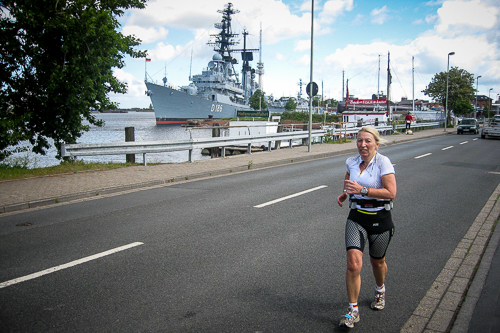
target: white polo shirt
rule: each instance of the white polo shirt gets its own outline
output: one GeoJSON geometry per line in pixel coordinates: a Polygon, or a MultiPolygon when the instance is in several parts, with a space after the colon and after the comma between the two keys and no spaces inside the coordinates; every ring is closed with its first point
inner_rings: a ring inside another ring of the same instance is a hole
{"type": "MultiPolygon", "coordinates": [[[[350,176],[350,180],[354,180],[362,186],[368,188],[374,188],[378,189],[383,188],[382,180],[381,177],[388,174],[395,174],[395,170],[393,165],[389,158],[377,152],[369,163],[368,167],[363,170],[363,172],[360,171],[360,165],[363,161],[360,155],[355,157],[351,157],[346,160],[346,169],[350,176]]],[[[373,199],[383,201],[383,199],[376,199],[368,196],[354,195],[354,198],[360,199],[373,200],[373,199]]],[[[376,208],[364,208],[363,210],[371,211],[384,209],[384,207],[380,207],[376,208]]]]}

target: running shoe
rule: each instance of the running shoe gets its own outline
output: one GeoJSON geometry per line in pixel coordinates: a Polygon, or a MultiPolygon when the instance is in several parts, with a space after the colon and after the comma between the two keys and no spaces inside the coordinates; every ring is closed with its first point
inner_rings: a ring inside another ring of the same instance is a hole
{"type": "Polygon", "coordinates": [[[371,304],[371,308],[374,310],[383,310],[385,307],[385,291],[382,292],[375,290],[375,299],[371,304]]]}
{"type": "Polygon", "coordinates": [[[340,326],[344,326],[349,328],[353,328],[355,323],[359,322],[360,318],[359,313],[359,311],[353,311],[353,310],[350,306],[348,309],[348,313],[342,318],[340,322],[340,326]]]}

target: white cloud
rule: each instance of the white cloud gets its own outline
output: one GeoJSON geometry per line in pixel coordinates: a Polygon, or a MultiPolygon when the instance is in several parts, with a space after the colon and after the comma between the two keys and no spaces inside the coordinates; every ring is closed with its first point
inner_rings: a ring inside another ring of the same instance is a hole
{"type": "Polygon", "coordinates": [[[493,6],[489,6],[485,3],[479,0],[465,1],[457,0],[459,1],[446,1],[441,8],[437,10],[439,17],[439,23],[436,29],[439,33],[455,32],[463,30],[464,26],[467,27],[481,29],[490,29],[494,27],[497,22],[497,17],[499,9],[493,6]]]}
{"type": "Polygon", "coordinates": [[[276,57],[275,55],[276,60],[281,61],[279,62],[287,61],[288,59],[288,57],[278,52],[276,52],[276,57]]]}
{"type": "Polygon", "coordinates": [[[375,24],[382,24],[388,20],[389,18],[388,13],[389,11],[386,5],[381,8],[377,8],[372,10],[370,16],[371,14],[371,22],[375,24]]]}
{"type": "Polygon", "coordinates": [[[310,38],[309,40],[300,40],[295,43],[295,46],[294,51],[298,51],[301,52],[305,51],[310,50],[311,42],[310,38]]]}
{"type": "Polygon", "coordinates": [[[149,43],[154,42],[158,40],[164,39],[168,34],[168,30],[163,27],[158,28],[144,28],[139,26],[133,25],[128,25],[123,28],[122,33],[125,35],[133,35],[140,39],[141,39],[142,43],[149,43]]]}
{"type": "Polygon", "coordinates": [[[364,24],[364,15],[360,14],[357,14],[355,18],[352,22],[353,25],[360,25],[364,24]]]}
{"type": "Polygon", "coordinates": [[[181,51],[179,46],[176,51],[176,48],[174,46],[170,45],[166,45],[165,43],[161,42],[157,44],[155,49],[150,50],[149,49],[147,53],[149,57],[153,60],[167,60],[171,59],[175,56],[176,56],[178,52],[177,51],[181,51]]]}
{"type": "Polygon", "coordinates": [[[330,23],[334,21],[339,16],[343,14],[347,11],[352,11],[354,7],[353,4],[353,0],[330,0],[326,1],[320,14],[319,18],[323,20],[324,23],[330,23]]]}
{"type": "Polygon", "coordinates": [[[437,15],[428,15],[427,17],[426,15],[425,21],[426,23],[431,24],[437,24],[439,21],[439,16],[437,15]]]}
{"type": "Polygon", "coordinates": [[[304,55],[296,61],[297,64],[303,66],[309,66],[310,64],[310,57],[307,53],[306,55],[304,55]]]}
{"type": "Polygon", "coordinates": [[[112,101],[120,103],[119,107],[133,107],[140,106],[144,107],[149,105],[150,101],[149,97],[145,95],[146,87],[143,81],[138,79],[132,74],[126,72],[122,69],[115,69],[114,75],[118,80],[127,84],[127,94],[110,94],[110,98],[112,101]]]}

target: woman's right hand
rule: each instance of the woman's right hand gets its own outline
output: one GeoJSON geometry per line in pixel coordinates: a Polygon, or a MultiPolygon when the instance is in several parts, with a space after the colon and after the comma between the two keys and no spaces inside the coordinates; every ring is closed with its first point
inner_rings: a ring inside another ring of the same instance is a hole
{"type": "Polygon", "coordinates": [[[342,194],[337,197],[337,202],[340,207],[343,207],[343,203],[347,198],[348,196],[346,192],[343,192],[342,194]]]}

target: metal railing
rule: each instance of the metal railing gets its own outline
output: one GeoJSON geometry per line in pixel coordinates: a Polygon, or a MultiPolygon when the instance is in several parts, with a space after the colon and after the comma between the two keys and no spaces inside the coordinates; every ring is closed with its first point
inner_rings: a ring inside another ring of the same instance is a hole
{"type": "MultiPolygon", "coordinates": [[[[194,149],[215,148],[222,148],[221,156],[225,158],[225,151],[226,147],[247,145],[247,153],[251,153],[252,144],[266,142],[270,148],[273,142],[280,141],[289,141],[289,146],[291,149],[293,141],[303,139],[309,139],[309,131],[305,130],[298,131],[293,129],[290,131],[277,133],[259,134],[255,134],[247,136],[233,136],[189,139],[170,141],[117,142],[109,143],[69,144],[63,144],[61,148],[61,157],[67,157],[109,155],[118,155],[139,154],[143,154],[143,164],[146,165],[146,154],[179,151],[189,151],[188,161],[192,163],[192,153],[194,149]]],[[[342,137],[356,135],[362,127],[349,126],[345,123],[342,124],[335,124],[311,131],[311,138],[321,138],[321,143],[326,135],[342,137]]],[[[391,126],[393,125],[382,124],[374,127],[382,134],[390,133],[395,130],[404,130],[405,124],[391,126]]],[[[412,124],[411,128],[437,127],[440,126],[440,122],[433,122],[431,123],[422,123],[412,124]]]]}
{"type": "MultiPolygon", "coordinates": [[[[84,144],[63,144],[61,148],[61,157],[89,156],[106,155],[143,154],[143,164],[146,165],[146,154],[153,153],[180,151],[189,150],[189,156],[188,161],[192,163],[192,151],[195,149],[222,147],[222,157],[225,157],[225,148],[231,146],[236,146],[247,145],[247,153],[251,153],[251,147],[253,143],[268,142],[270,148],[273,141],[289,141],[290,148],[294,140],[304,139],[309,137],[309,131],[294,131],[292,132],[286,132],[254,135],[250,136],[226,137],[201,138],[171,141],[155,141],[133,142],[100,143],[84,144]]],[[[326,130],[311,130],[311,137],[323,137],[327,134],[326,130]]]]}
{"type": "MultiPolygon", "coordinates": [[[[334,136],[348,136],[357,134],[361,128],[362,127],[357,127],[353,126],[349,127],[347,126],[343,126],[337,127],[333,126],[331,127],[327,127],[328,134],[334,136]]],[[[374,127],[380,132],[378,133],[384,134],[393,130],[393,127],[390,125],[382,125],[380,126],[372,126],[374,127]]]]}
{"type": "MultiPolygon", "coordinates": [[[[429,127],[436,128],[441,126],[442,122],[436,121],[437,122],[418,123],[412,123],[411,126],[412,129],[418,128],[421,129],[429,127]]],[[[406,128],[406,124],[398,124],[394,126],[395,131],[396,130],[403,130],[406,128]]]]}

